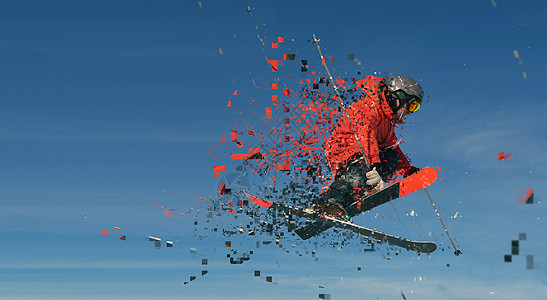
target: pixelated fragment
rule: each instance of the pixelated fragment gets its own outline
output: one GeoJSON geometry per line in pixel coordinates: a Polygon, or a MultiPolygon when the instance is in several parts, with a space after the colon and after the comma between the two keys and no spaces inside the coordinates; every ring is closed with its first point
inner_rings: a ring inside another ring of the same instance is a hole
{"type": "Polygon", "coordinates": [[[527,255],[526,258],[526,269],[529,270],[534,268],[534,262],[533,255],[527,255]]]}
{"type": "Polygon", "coordinates": [[[533,204],[534,202],[534,190],[532,189],[527,189],[524,197],[519,197],[519,203],[522,204],[533,204]]]}
{"type": "Polygon", "coordinates": [[[190,281],[192,281],[196,279],[196,276],[190,276],[190,281]]]}
{"type": "Polygon", "coordinates": [[[149,241],[154,241],[155,245],[155,248],[160,248],[161,246],[161,239],[156,237],[150,236],[148,236],[149,241]]]}
{"type": "Polygon", "coordinates": [[[173,247],[173,242],[171,241],[166,241],[166,247],[173,247]]]}
{"type": "Polygon", "coordinates": [[[272,276],[266,276],[266,281],[268,282],[272,282],[272,276]]]}
{"type": "Polygon", "coordinates": [[[493,7],[497,7],[497,4],[495,0],[491,0],[492,5],[493,7]]]}
{"type": "Polygon", "coordinates": [[[124,235],[120,235],[120,240],[124,240],[125,241],[126,240],[126,236],[124,235]]]}
{"type": "Polygon", "coordinates": [[[108,236],[108,231],[109,230],[106,229],[102,230],[102,235],[108,236]]]}
{"type": "Polygon", "coordinates": [[[284,42],[284,38],[282,37],[278,37],[278,43],[283,43],[284,42]]]}
{"type": "Polygon", "coordinates": [[[164,213],[166,216],[166,217],[170,218],[174,218],[174,216],[171,211],[170,212],[167,208],[166,210],[165,208],[164,213]]]}
{"type": "Polygon", "coordinates": [[[279,64],[278,60],[268,60],[268,61],[272,67],[272,72],[278,72],[278,68],[279,64]]]}
{"type": "Polygon", "coordinates": [[[278,47],[278,43],[276,42],[272,42],[272,48],[277,49],[278,47]]]}
{"type": "Polygon", "coordinates": [[[512,155],[510,154],[512,153],[506,153],[500,152],[499,154],[498,152],[498,156],[497,160],[511,160],[512,155]]]}
{"type": "Polygon", "coordinates": [[[249,148],[249,154],[233,153],[231,155],[231,159],[235,160],[252,159],[264,159],[264,157],[260,152],[260,148],[249,148]]]}
{"type": "Polygon", "coordinates": [[[266,118],[271,119],[272,119],[272,107],[266,107],[265,112],[266,110],[266,118]]]}
{"type": "Polygon", "coordinates": [[[231,241],[225,241],[225,247],[231,247],[231,241]]]}
{"type": "Polygon", "coordinates": [[[526,78],[527,80],[527,73],[526,72],[522,72],[522,74],[525,80],[526,78]]]}
{"type": "Polygon", "coordinates": [[[284,54],[284,60],[295,60],[295,54],[284,54]]]}
{"type": "Polygon", "coordinates": [[[331,295],[329,294],[319,294],[319,299],[331,300],[329,299],[331,299],[331,295]]]}
{"type": "Polygon", "coordinates": [[[208,263],[208,259],[202,259],[202,265],[207,265],[208,263]]]}
{"type": "Polygon", "coordinates": [[[120,228],[115,226],[112,228],[115,230],[120,230],[120,228]]]}
{"type": "Polygon", "coordinates": [[[224,53],[222,49],[223,48],[219,48],[219,54],[221,55],[225,54],[224,53]]]}
{"type": "Polygon", "coordinates": [[[406,300],[407,299],[402,290],[401,288],[400,292],[403,300],[406,300]]]}
{"type": "Polygon", "coordinates": [[[301,72],[307,72],[308,67],[307,60],[301,60],[301,72]]]}
{"type": "Polygon", "coordinates": [[[225,171],[225,165],[214,165],[213,169],[214,173],[214,177],[219,177],[220,171],[225,171]]]}
{"type": "Polygon", "coordinates": [[[526,233],[519,233],[519,240],[526,240],[526,233]]]}
{"type": "Polygon", "coordinates": [[[512,256],[510,255],[504,255],[504,262],[512,262],[512,256]]]}
{"type": "Polygon", "coordinates": [[[201,274],[202,276],[208,273],[208,271],[206,270],[202,270],[201,274]]]}
{"type": "Polygon", "coordinates": [[[348,54],[348,60],[354,60],[354,54],[348,54]]]}
{"type": "Polygon", "coordinates": [[[237,95],[237,89],[236,89],[233,94],[233,95],[237,95]]]}
{"type": "Polygon", "coordinates": [[[260,275],[260,270],[255,270],[254,272],[254,276],[257,277],[261,276],[260,275]]]}
{"type": "Polygon", "coordinates": [[[201,11],[202,7],[202,2],[200,1],[198,1],[198,5],[201,11]]]}
{"type": "Polygon", "coordinates": [[[231,142],[237,142],[237,132],[236,130],[232,130],[231,133],[231,142]]]}
{"type": "Polygon", "coordinates": [[[231,189],[226,189],[226,183],[222,182],[220,183],[219,184],[219,194],[223,195],[226,194],[231,194],[231,189]]]}
{"type": "Polygon", "coordinates": [[[512,240],[512,244],[511,242],[512,248],[512,255],[518,255],[519,253],[519,241],[517,240],[512,240]]]}
{"type": "Polygon", "coordinates": [[[195,254],[197,251],[198,250],[194,247],[190,247],[189,249],[191,254],[195,254]]]}
{"type": "Polygon", "coordinates": [[[231,107],[231,100],[230,100],[227,105],[227,107],[231,107]]]}

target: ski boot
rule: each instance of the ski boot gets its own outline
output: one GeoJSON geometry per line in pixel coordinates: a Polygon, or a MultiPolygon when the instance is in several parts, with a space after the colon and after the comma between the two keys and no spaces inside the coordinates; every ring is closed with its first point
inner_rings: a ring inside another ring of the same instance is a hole
{"type": "Polygon", "coordinates": [[[351,223],[351,219],[345,209],[341,204],[335,202],[331,203],[332,202],[326,202],[328,203],[314,204],[312,207],[315,212],[316,213],[320,215],[332,217],[341,220],[346,221],[350,221],[351,223]]]}

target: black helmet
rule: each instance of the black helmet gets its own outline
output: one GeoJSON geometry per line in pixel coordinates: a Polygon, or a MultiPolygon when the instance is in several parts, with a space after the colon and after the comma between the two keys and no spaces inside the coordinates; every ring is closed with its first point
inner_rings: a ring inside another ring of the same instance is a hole
{"type": "Polygon", "coordinates": [[[391,96],[396,99],[400,99],[400,103],[398,107],[394,107],[396,103],[392,103],[392,108],[395,112],[406,103],[409,103],[409,112],[415,112],[421,105],[424,94],[422,87],[414,80],[412,78],[405,76],[396,76],[391,78],[389,84],[387,88],[391,96]]]}

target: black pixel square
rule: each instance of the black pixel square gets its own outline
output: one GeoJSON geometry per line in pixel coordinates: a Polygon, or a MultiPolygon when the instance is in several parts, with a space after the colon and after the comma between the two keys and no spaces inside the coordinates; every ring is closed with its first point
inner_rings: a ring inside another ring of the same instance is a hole
{"type": "Polygon", "coordinates": [[[512,255],[518,255],[519,253],[519,241],[517,240],[512,240],[512,255]]]}

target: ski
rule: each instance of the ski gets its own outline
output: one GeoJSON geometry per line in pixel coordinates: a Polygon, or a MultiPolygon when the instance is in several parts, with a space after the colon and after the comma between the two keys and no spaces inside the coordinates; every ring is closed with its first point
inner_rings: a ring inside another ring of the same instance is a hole
{"type": "MultiPolygon", "coordinates": [[[[305,218],[315,220],[315,222],[305,226],[295,231],[301,238],[305,240],[326,230],[333,226],[351,231],[368,237],[413,251],[428,253],[435,251],[437,247],[433,242],[425,242],[413,241],[387,234],[332,217],[320,215],[315,211],[309,208],[298,208],[258,198],[250,195],[244,191],[248,199],[253,203],[260,206],[273,209],[305,218]]],[[[436,180],[437,176],[437,171],[433,168],[425,168],[379,192],[354,203],[346,208],[347,216],[352,217],[389,201],[408,194],[428,186],[436,180]]]]}
{"type": "MultiPolygon", "coordinates": [[[[401,180],[379,192],[366,197],[356,202],[345,208],[347,213],[350,218],[368,210],[397,198],[401,197],[426,187],[433,183],[437,177],[437,170],[430,167],[428,167],[421,170],[416,173],[401,180]]],[[[308,239],[330,228],[330,225],[317,221],[295,230],[295,232],[304,240],[308,239]]]]}
{"type": "Polygon", "coordinates": [[[408,240],[403,238],[388,234],[351,223],[351,222],[338,219],[330,217],[324,217],[324,219],[318,219],[319,222],[322,222],[327,225],[333,226],[351,231],[365,236],[370,237],[376,240],[387,243],[391,245],[398,246],[402,248],[420,253],[431,253],[437,249],[437,245],[433,242],[417,241],[408,240]]]}
{"type": "Polygon", "coordinates": [[[328,216],[322,216],[310,209],[302,209],[261,199],[250,195],[245,192],[246,195],[250,201],[260,206],[269,208],[289,214],[301,217],[315,220],[317,224],[330,227],[334,226],[343,229],[348,230],[367,237],[412,251],[420,253],[429,253],[435,251],[437,247],[435,243],[429,242],[414,241],[391,235],[351,223],[351,222],[342,220],[328,216]]]}

